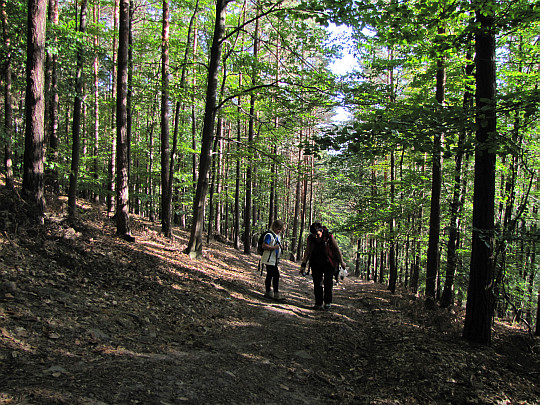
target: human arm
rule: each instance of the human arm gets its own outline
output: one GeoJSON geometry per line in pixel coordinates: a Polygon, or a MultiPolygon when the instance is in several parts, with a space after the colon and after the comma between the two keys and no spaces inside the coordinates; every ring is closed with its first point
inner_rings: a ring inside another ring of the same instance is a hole
{"type": "Polygon", "coordinates": [[[309,236],[307,239],[306,246],[302,259],[301,265],[301,269],[300,274],[305,275],[306,268],[307,262],[310,259],[312,246],[311,243],[311,239],[309,236]]]}
{"type": "Polygon", "coordinates": [[[331,243],[334,251],[336,254],[341,267],[346,268],[346,265],[343,259],[343,256],[341,252],[333,235],[331,235],[330,238],[331,243]]]}
{"type": "Polygon", "coordinates": [[[269,232],[265,237],[263,242],[262,245],[263,250],[267,250],[274,251],[280,249],[280,245],[279,240],[276,235],[275,239],[269,232]]]}

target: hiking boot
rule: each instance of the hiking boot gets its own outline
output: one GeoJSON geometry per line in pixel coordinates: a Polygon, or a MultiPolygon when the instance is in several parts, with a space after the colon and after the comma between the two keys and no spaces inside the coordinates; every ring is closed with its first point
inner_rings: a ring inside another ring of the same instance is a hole
{"type": "Polygon", "coordinates": [[[280,300],[281,298],[279,292],[275,292],[273,298],[276,300],[280,300]]]}
{"type": "Polygon", "coordinates": [[[326,309],[326,310],[331,308],[331,303],[328,303],[324,305],[324,309],[326,309]]]}
{"type": "Polygon", "coordinates": [[[272,291],[268,291],[263,295],[267,298],[273,299],[274,297],[273,293],[272,291]]]}
{"type": "Polygon", "coordinates": [[[316,304],[311,308],[314,310],[319,310],[323,309],[322,305],[318,305],[316,304]]]}

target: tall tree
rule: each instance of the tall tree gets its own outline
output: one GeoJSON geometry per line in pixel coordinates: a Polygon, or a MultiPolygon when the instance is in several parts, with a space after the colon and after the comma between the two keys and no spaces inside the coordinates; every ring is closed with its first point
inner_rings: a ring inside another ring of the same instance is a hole
{"type": "MultiPolygon", "coordinates": [[[[252,191],[253,185],[253,164],[251,159],[247,164],[246,179],[245,207],[244,220],[244,254],[250,254],[251,250],[251,218],[253,207],[252,191]]],[[[259,10],[256,5],[257,11],[256,9],[257,14],[255,24],[255,31],[253,35],[253,58],[255,62],[252,68],[251,75],[251,83],[254,88],[257,84],[258,72],[256,61],[257,62],[259,47],[259,10]]],[[[252,92],[250,96],[249,125],[248,123],[248,142],[250,149],[254,141],[255,123],[255,107],[257,95],[256,92],[252,92]]]]}
{"type": "MultiPolygon", "coordinates": [[[[80,158],[81,138],[80,140],[81,128],[81,121],[83,102],[84,80],[84,48],[83,39],[79,37],[77,51],[77,65],[75,81],[75,96],[72,127],[72,155],[70,175],[70,182],[68,198],[68,212],[70,216],[76,215],[76,208],[77,188],[80,158]]],[[[87,0],[82,0],[80,14],[80,18],[79,33],[85,34],[87,23],[87,0]]]]}
{"type": "Polygon", "coordinates": [[[116,215],[117,234],[127,239],[131,239],[129,219],[129,198],[128,175],[128,164],[129,159],[128,148],[128,124],[127,101],[128,71],[128,55],[130,20],[130,7],[129,0],[120,0],[119,7],[120,14],[119,23],[118,60],[117,97],[116,104],[117,108],[116,112],[117,124],[116,161],[116,215]]]}
{"type": "MultiPolygon", "coordinates": [[[[99,93],[99,60],[98,56],[99,38],[97,32],[94,36],[94,57],[93,70],[94,92],[94,141],[92,155],[94,163],[93,166],[93,178],[97,185],[99,178],[99,119],[100,116],[99,111],[100,102],[99,93]]],[[[93,9],[93,22],[96,27],[100,18],[100,11],[99,4],[94,4],[93,9]]],[[[93,197],[95,202],[99,202],[99,193],[95,192],[93,197]]]]}
{"type": "Polygon", "coordinates": [[[161,211],[162,231],[165,237],[170,238],[172,234],[171,223],[172,216],[171,213],[172,195],[169,183],[171,181],[169,169],[170,161],[169,134],[169,84],[170,80],[169,65],[169,4],[168,0],[163,0],[162,23],[162,42],[161,46],[162,52],[161,105],[161,187],[162,191],[161,196],[161,211]]]}
{"type": "Polygon", "coordinates": [[[211,161],[211,153],[214,135],[219,68],[222,46],[222,40],[225,30],[226,7],[230,0],[216,0],[216,13],[215,24],[208,69],[204,122],[203,126],[201,151],[199,163],[199,173],[195,198],[193,206],[193,221],[189,241],[185,251],[189,256],[198,258],[202,256],[204,212],[206,195],[208,190],[208,177],[211,161]]]}
{"type": "MultiPolygon", "coordinates": [[[[441,297],[440,305],[444,308],[448,307],[454,303],[454,282],[457,265],[457,251],[460,238],[459,224],[460,216],[463,205],[464,189],[463,168],[463,160],[465,153],[464,149],[468,131],[464,121],[464,124],[460,130],[455,158],[455,167],[453,187],[453,195],[450,207],[450,223],[448,229],[447,258],[445,280],[444,288],[441,297]]],[[[464,111],[471,111],[474,94],[469,86],[466,90],[463,99],[463,103],[464,111]]],[[[471,77],[474,70],[474,64],[469,62],[465,68],[466,77],[471,77]]],[[[472,50],[467,50],[467,60],[472,60],[472,50]]]]}
{"type": "MultiPolygon", "coordinates": [[[[440,216],[441,211],[440,207],[442,180],[442,146],[444,135],[438,131],[434,135],[433,139],[432,164],[432,177],[429,230],[429,238],[427,256],[426,281],[426,304],[433,307],[436,297],[436,281],[438,276],[439,260],[440,216]]],[[[437,57],[436,92],[437,109],[442,110],[445,96],[446,71],[444,65],[444,58],[439,48],[437,57]]],[[[438,30],[439,37],[442,37],[446,32],[441,26],[438,30]]]]}
{"type": "Polygon", "coordinates": [[[4,126],[5,138],[4,161],[6,172],[6,188],[10,189],[14,189],[13,166],[12,157],[13,153],[12,149],[13,125],[13,117],[12,92],[11,88],[12,84],[11,69],[11,46],[8,31],[8,22],[6,8],[7,5],[5,0],[1,4],[1,16],[3,39],[6,51],[6,64],[4,68],[4,126]]]}
{"type": "MultiPolygon", "coordinates": [[[[59,194],[60,186],[58,176],[58,171],[56,167],[59,156],[59,140],[58,136],[59,120],[58,107],[59,103],[58,84],[58,51],[53,49],[58,47],[58,38],[55,33],[52,39],[53,43],[53,47],[48,47],[47,59],[48,73],[48,108],[46,111],[46,120],[48,127],[48,159],[52,164],[50,180],[53,191],[59,194]]],[[[54,27],[58,25],[59,21],[59,11],[58,0],[49,0],[48,13],[48,19],[50,24],[54,27]]]]}
{"type": "Polygon", "coordinates": [[[22,191],[23,196],[29,203],[32,209],[32,219],[42,223],[44,219],[45,201],[44,192],[44,77],[46,18],[47,0],[28,0],[28,17],[26,77],[26,88],[25,111],[26,122],[23,178],[22,191]]]}
{"type": "Polygon", "coordinates": [[[468,340],[482,344],[490,344],[494,302],[493,289],[494,263],[493,258],[495,195],[495,169],[496,157],[495,152],[497,123],[496,110],[496,75],[495,52],[496,47],[495,34],[495,12],[490,3],[475,0],[477,28],[475,36],[476,93],[475,97],[477,110],[476,121],[477,127],[476,136],[477,144],[475,152],[475,171],[474,180],[472,245],[470,271],[470,278],[467,296],[466,314],[463,335],[468,340]]]}
{"type": "MultiPolygon", "coordinates": [[[[118,85],[118,73],[117,69],[118,48],[118,37],[117,33],[119,20],[119,0],[114,0],[113,15],[113,36],[112,59],[112,70],[111,75],[112,79],[111,98],[113,101],[111,104],[111,119],[110,123],[112,132],[114,133],[116,128],[116,117],[118,85]]],[[[108,170],[107,191],[107,212],[111,214],[114,210],[114,196],[116,189],[115,181],[116,171],[116,137],[112,136],[113,141],[111,144],[111,156],[109,160],[108,170]]]]}

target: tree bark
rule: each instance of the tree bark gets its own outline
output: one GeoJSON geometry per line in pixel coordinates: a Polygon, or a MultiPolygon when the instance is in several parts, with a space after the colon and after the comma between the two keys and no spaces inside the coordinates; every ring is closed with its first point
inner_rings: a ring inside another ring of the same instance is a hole
{"type": "Polygon", "coordinates": [[[195,198],[193,208],[193,222],[190,235],[190,239],[186,248],[185,253],[189,254],[191,257],[198,258],[202,257],[204,209],[206,196],[208,189],[208,175],[211,162],[211,153],[214,134],[219,67],[222,45],[222,39],[225,29],[225,23],[227,0],[216,0],[216,18],[209,64],[206,96],[206,100],[202,139],[201,152],[199,166],[199,173],[195,198]]]}
{"type": "Polygon", "coordinates": [[[474,189],[473,204],[473,222],[470,278],[468,290],[465,323],[463,333],[464,338],[472,342],[489,345],[491,341],[491,333],[494,302],[493,291],[494,262],[493,258],[494,226],[495,171],[496,157],[493,152],[496,141],[496,105],[495,24],[493,11],[478,9],[476,13],[476,20],[480,25],[475,39],[476,61],[476,88],[477,128],[476,137],[474,189]]]}
{"type": "Polygon", "coordinates": [[[25,113],[26,122],[23,179],[22,190],[23,197],[27,200],[31,208],[30,217],[40,223],[43,223],[45,206],[44,189],[44,80],[45,45],[46,14],[47,0],[28,0],[28,22],[27,45],[26,84],[25,113]]]}
{"type": "MultiPolygon", "coordinates": [[[[73,139],[72,150],[71,168],[70,173],[70,183],[68,197],[68,214],[72,217],[76,215],[76,205],[78,178],[80,158],[80,150],[81,144],[80,140],[81,124],[84,84],[83,68],[84,58],[84,45],[79,42],[77,53],[77,65],[75,81],[75,92],[74,109],[72,125],[72,135],[73,139]]],[[[79,33],[85,33],[87,24],[87,0],[83,0],[81,4],[79,33]]]]}
{"type": "Polygon", "coordinates": [[[163,0],[162,43],[162,67],[161,122],[161,208],[162,234],[169,239],[172,235],[171,222],[171,211],[172,197],[171,188],[169,182],[173,180],[170,177],[170,165],[169,122],[169,84],[170,80],[169,65],[169,5],[168,0],[163,0]]]}
{"type": "Polygon", "coordinates": [[[118,56],[117,99],[117,108],[116,112],[117,124],[116,167],[116,174],[117,178],[116,185],[116,216],[117,234],[130,240],[129,207],[128,168],[128,130],[127,101],[128,71],[128,54],[130,15],[129,10],[129,0],[120,0],[119,7],[120,11],[119,26],[118,56]]]}
{"type": "MultiPolygon", "coordinates": [[[[392,218],[390,220],[389,235],[390,235],[389,264],[389,283],[388,288],[393,295],[395,293],[397,280],[397,271],[396,248],[396,237],[395,233],[396,223],[395,214],[392,214],[392,218]]],[[[391,152],[390,177],[391,175],[390,189],[390,196],[392,205],[394,205],[395,199],[395,155],[393,151],[391,152]]]]}
{"type": "Polygon", "coordinates": [[[12,190],[14,187],[14,183],[12,162],[13,154],[12,144],[13,140],[13,114],[12,93],[11,88],[12,84],[11,67],[11,48],[10,39],[8,35],[8,23],[6,9],[7,6],[6,1],[2,1],[1,18],[2,22],[3,38],[6,51],[6,60],[4,80],[4,128],[6,140],[4,152],[4,162],[6,173],[6,180],[5,182],[6,188],[12,190]]]}
{"type": "MultiPolygon", "coordinates": [[[[464,191],[464,182],[462,177],[464,150],[463,150],[467,136],[467,132],[464,125],[462,130],[460,131],[455,159],[454,191],[450,211],[450,222],[448,234],[447,259],[445,283],[440,303],[441,307],[446,308],[454,304],[454,280],[457,267],[457,250],[460,237],[459,226],[459,219],[462,207],[462,202],[464,191]]],[[[471,104],[473,100],[471,91],[467,90],[464,95],[463,105],[465,111],[469,111],[472,106],[471,104]]],[[[474,65],[470,64],[466,66],[466,72],[467,78],[471,76],[474,70],[474,65]]],[[[468,51],[467,60],[472,60],[472,56],[468,51]]]]}
{"type": "MultiPolygon", "coordinates": [[[[112,103],[113,107],[111,113],[111,127],[113,131],[116,127],[116,109],[117,100],[115,100],[118,90],[118,85],[117,60],[118,56],[117,52],[118,46],[118,37],[116,34],[118,28],[119,12],[119,0],[114,0],[113,19],[113,26],[114,32],[113,37],[112,62],[112,81],[113,79],[111,95],[112,103]]],[[[109,161],[108,179],[108,183],[107,187],[108,191],[107,196],[107,212],[112,214],[114,205],[114,197],[116,189],[115,185],[116,163],[116,142],[112,142],[111,147],[111,157],[109,161]]]]}
{"type": "MultiPolygon", "coordinates": [[[[96,184],[99,180],[99,159],[98,155],[99,151],[99,116],[100,118],[99,109],[99,61],[97,51],[99,44],[99,36],[94,34],[94,48],[95,50],[93,68],[94,90],[94,142],[92,155],[94,160],[93,177],[96,184]]],[[[93,9],[93,21],[96,26],[98,24],[100,17],[100,13],[99,4],[94,4],[93,9]]],[[[96,192],[94,194],[94,202],[99,202],[100,193],[96,192]]]]}
{"type": "MultiPolygon", "coordinates": [[[[441,150],[444,136],[441,132],[434,135],[433,144],[432,180],[430,209],[429,232],[429,236],[427,256],[426,283],[426,305],[433,306],[435,302],[436,284],[437,277],[439,270],[439,262],[438,258],[439,252],[440,226],[440,205],[442,181],[442,157],[441,150]]],[[[439,56],[437,62],[436,85],[436,99],[439,109],[442,109],[445,97],[445,88],[446,74],[443,56],[439,56]]],[[[445,30],[439,27],[438,34],[444,34],[445,30]]]]}
{"type": "MultiPolygon", "coordinates": [[[[251,237],[252,229],[251,216],[253,212],[252,196],[253,180],[253,174],[252,159],[247,163],[246,178],[246,191],[244,219],[244,254],[251,254],[251,237]]],[[[248,128],[248,144],[251,146],[254,140],[255,107],[257,95],[255,93],[251,93],[250,98],[250,112],[248,128]]],[[[253,42],[253,56],[255,63],[258,58],[258,49],[259,45],[258,41],[259,31],[259,19],[257,16],[253,42]]],[[[257,83],[257,79],[258,69],[253,66],[251,82],[253,87],[255,87],[257,83]]]]}

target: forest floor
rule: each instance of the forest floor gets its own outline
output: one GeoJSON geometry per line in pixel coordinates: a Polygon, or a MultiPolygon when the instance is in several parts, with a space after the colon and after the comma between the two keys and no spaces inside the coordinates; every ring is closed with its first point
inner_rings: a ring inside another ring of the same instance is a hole
{"type": "Polygon", "coordinates": [[[159,225],[131,216],[133,244],[116,237],[114,224],[101,207],[82,202],[77,220],[67,221],[65,199],[49,200],[46,224],[38,228],[25,223],[24,203],[12,193],[1,190],[0,203],[0,404],[157,404],[540,404],[540,343],[521,330],[497,322],[491,347],[471,345],[462,339],[463,310],[425,310],[422,300],[402,291],[392,294],[381,285],[350,277],[335,287],[334,307],[324,311],[313,311],[312,280],[300,276],[298,263],[281,262],[281,290],[287,301],[279,302],[263,298],[264,279],[256,270],[258,255],[246,255],[216,240],[204,246],[204,257],[197,261],[182,253],[188,241],[188,232],[175,228],[173,241],[159,235],[159,225]]]}

